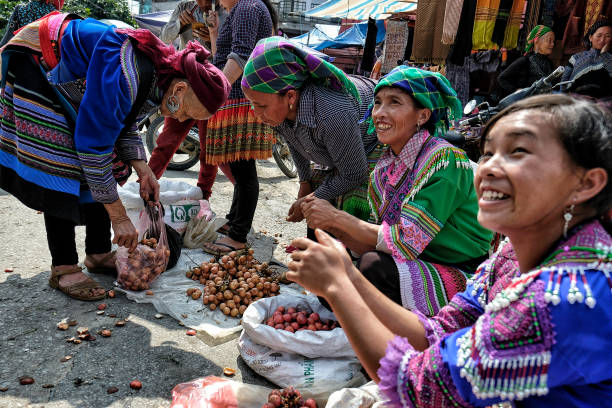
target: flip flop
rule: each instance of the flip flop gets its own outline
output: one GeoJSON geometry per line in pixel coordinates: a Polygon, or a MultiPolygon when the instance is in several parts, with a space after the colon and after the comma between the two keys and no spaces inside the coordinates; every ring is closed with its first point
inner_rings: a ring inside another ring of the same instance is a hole
{"type": "Polygon", "coordinates": [[[235,251],[240,254],[247,251],[246,247],[238,249],[228,244],[226,244],[215,241],[216,242],[204,243],[203,247],[203,251],[209,254],[216,255],[218,256],[227,254],[233,251],[235,251]],[[225,247],[227,250],[216,250],[206,246],[211,245],[225,247]]]}
{"type": "Polygon", "coordinates": [[[220,233],[224,235],[226,235],[229,233],[230,229],[229,223],[226,223],[218,229],[217,230],[216,232],[220,233]]]}

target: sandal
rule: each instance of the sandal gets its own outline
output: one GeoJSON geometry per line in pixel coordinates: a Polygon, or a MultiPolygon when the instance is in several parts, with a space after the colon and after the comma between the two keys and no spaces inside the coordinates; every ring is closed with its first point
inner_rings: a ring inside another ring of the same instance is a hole
{"type": "Polygon", "coordinates": [[[229,231],[230,231],[230,227],[229,223],[226,223],[218,229],[217,230],[216,232],[220,233],[224,235],[228,235],[229,231]]]}
{"type": "Polygon", "coordinates": [[[113,276],[117,274],[116,266],[110,267],[104,265],[110,260],[114,257],[116,257],[116,251],[112,251],[99,261],[94,263],[94,262],[90,255],[86,255],[84,262],[83,262],[88,271],[89,272],[97,274],[104,274],[113,276]],[[99,266],[94,266],[96,264],[99,266]]]}
{"type": "Polygon", "coordinates": [[[237,252],[239,254],[246,252],[247,248],[246,246],[243,248],[238,249],[230,245],[215,241],[216,242],[210,242],[204,243],[203,247],[203,251],[209,254],[215,255],[219,256],[227,254],[233,251],[237,252]],[[212,248],[211,245],[219,247],[224,247],[227,249],[220,250],[212,248]]]}
{"type": "Polygon", "coordinates": [[[82,268],[75,265],[74,267],[61,271],[57,270],[54,266],[51,266],[51,276],[49,279],[49,285],[51,288],[58,289],[70,297],[75,299],[87,301],[98,300],[105,298],[106,292],[104,288],[96,281],[89,276],[85,281],[79,282],[69,286],[62,287],[59,283],[60,277],[64,275],[72,274],[81,272],[82,268]],[[101,294],[96,296],[91,295],[93,289],[101,289],[105,291],[101,294]]]}

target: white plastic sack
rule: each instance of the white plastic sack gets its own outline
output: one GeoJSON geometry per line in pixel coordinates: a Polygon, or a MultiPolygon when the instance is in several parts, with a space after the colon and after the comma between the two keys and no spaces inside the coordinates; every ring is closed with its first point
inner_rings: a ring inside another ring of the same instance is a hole
{"type": "Polygon", "coordinates": [[[275,329],[265,324],[265,320],[273,315],[274,311],[280,306],[288,307],[295,307],[302,310],[310,310],[319,314],[321,320],[337,320],[334,315],[321,304],[316,296],[285,294],[273,297],[262,299],[250,305],[246,310],[243,317],[243,323],[244,331],[254,343],[272,348],[277,351],[300,354],[308,358],[328,357],[332,358],[345,357],[356,357],[343,329],[339,327],[329,331],[315,331],[305,330],[292,333],[288,331],[275,329]]]}
{"type": "MultiPolygon", "coordinates": [[[[164,220],[165,224],[171,226],[181,234],[184,233],[188,222],[198,214],[200,207],[199,200],[202,199],[202,193],[200,189],[182,181],[176,181],[162,178],[159,182],[160,186],[160,200],[165,210],[164,220]]],[[[135,224],[140,216],[140,212],[144,209],[144,203],[139,194],[139,184],[136,182],[129,182],[122,186],[118,186],[118,192],[121,200],[131,221],[135,224]]]]}
{"type": "Polygon", "coordinates": [[[371,381],[358,388],[344,388],[335,392],[330,395],[325,408],[381,408],[385,406],[385,401],[387,400],[380,391],[377,384],[371,381]]]}
{"type": "Polygon", "coordinates": [[[366,382],[361,370],[361,366],[356,357],[330,358],[310,358],[297,354],[278,351],[263,345],[257,344],[251,340],[244,330],[239,340],[238,346],[242,359],[257,373],[282,388],[292,386],[301,391],[304,396],[316,398],[326,398],[331,393],[339,389],[350,387],[357,387],[366,382]]]}

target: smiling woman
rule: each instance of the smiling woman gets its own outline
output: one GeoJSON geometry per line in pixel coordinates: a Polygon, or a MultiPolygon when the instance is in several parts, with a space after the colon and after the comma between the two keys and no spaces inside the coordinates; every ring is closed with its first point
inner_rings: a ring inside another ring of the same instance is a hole
{"type": "Polygon", "coordinates": [[[612,349],[612,303],[610,275],[612,271],[612,243],[610,219],[612,204],[612,118],[610,113],[589,102],[575,100],[565,95],[542,95],[522,100],[498,114],[484,129],[484,157],[479,166],[475,180],[479,201],[479,218],[484,225],[509,236],[495,255],[482,264],[463,292],[459,293],[432,318],[403,309],[389,301],[367,282],[351,263],[343,247],[319,230],[319,244],[300,238],[291,243],[296,247],[287,277],[328,300],[361,362],[394,407],[488,407],[504,402],[525,408],[560,407],[597,407],[612,397],[612,368],[608,352],[612,349]]]}

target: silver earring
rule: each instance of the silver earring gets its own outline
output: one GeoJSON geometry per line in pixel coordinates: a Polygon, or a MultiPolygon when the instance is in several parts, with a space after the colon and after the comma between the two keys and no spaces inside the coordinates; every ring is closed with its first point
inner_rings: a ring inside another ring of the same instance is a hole
{"type": "Polygon", "coordinates": [[[421,123],[419,122],[417,122],[417,134],[420,134],[421,129],[420,125],[421,127],[421,123]]]}
{"type": "Polygon", "coordinates": [[[289,106],[289,107],[290,112],[293,108],[293,106],[291,103],[289,106]]]}
{"type": "Polygon", "coordinates": [[[563,213],[564,223],[563,234],[564,238],[567,238],[568,226],[573,217],[573,212],[575,205],[573,204],[563,213]]]}
{"type": "Polygon", "coordinates": [[[168,98],[166,102],[166,106],[170,112],[172,114],[176,113],[179,109],[180,105],[176,96],[173,95],[168,98]],[[171,100],[173,99],[174,101],[171,100]]]}

